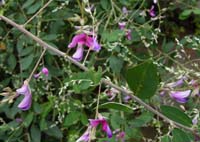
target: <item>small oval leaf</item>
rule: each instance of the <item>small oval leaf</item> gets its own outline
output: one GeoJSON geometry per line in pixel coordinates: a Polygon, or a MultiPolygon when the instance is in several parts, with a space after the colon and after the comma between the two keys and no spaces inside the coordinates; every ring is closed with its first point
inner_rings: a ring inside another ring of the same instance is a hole
{"type": "Polygon", "coordinates": [[[106,108],[113,109],[126,112],[133,112],[133,110],[130,106],[119,103],[113,102],[108,102],[106,103],[105,103],[101,105],[100,104],[100,108],[106,108]]]}
{"type": "Polygon", "coordinates": [[[161,112],[170,119],[174,121],[187,126],[191,126],[192,124],[192,120],[183,112],[177,108],[169,106],[167,106],[163,105],[162,107],[161,105],[161,112]]]}
{"type": "Polygon", "coordinates": [[[128,69],[125,77],[128,84],[130,88],[134,93],[135,95],[144,100],[144,99],[148,99],[152,97],[155,93],[157,89],[157,87],[159,83],[159,78],[156,65],[150,60],[148,60],[148,61],[138,65],[138,66],[128,69]]]}

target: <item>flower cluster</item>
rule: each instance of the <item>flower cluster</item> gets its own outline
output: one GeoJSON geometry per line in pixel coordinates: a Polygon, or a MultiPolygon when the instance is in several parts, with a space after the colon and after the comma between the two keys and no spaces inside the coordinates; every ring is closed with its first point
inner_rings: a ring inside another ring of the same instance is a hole
{"type": "MultiPolygon", "coordinates": [[[[23,100],[19,103],[18,108],[24,111],[28,110],[29,109],[30,109],[32,102],[32,94],[30,89],[29,84],[27,80],[25,80],[23,86],[20,88],[16,90],[16,94],[17,96],[21,95],[25,95],[24,96],[23,100]]],[[[48,76],[49,72],[47,68],[45,67],[43,67],[41,71],[42,72],[38,72],[40,73],[34,75],[35,78],[38,78],[41,74],[41,73],[45,75],[46,76],[48,76]]]]}
{"type": "Polygon", "coordinates": [[[96,128],[98,125],[102,125],[102,131],[106,132],[109,139],[110,138],[112,137],[112,132],[110,128],[106,119],[100,114],[98,114],[98,118],[96,119],[89,119],[90,123],[90,124],[87,129],[84,133],[76,142],[88,142],[91,138],[92,137],[91,134],[92,128],[96,128]]]}
{"type": "Polygon", "coordinates": [[[196,81],[192,80],[189,82],[187,80],[187,78],[186,77],[182,77],[182,78],[175,82],[173,82],[166,84],[165,88],[161,91],[160,95],[163,96],[164,94],[169,93],[170,97],[176,101],[176,102],[181,103],[186,103],[188,101],[190,94],[191,96],[198,95],[199,95],[199,86],[197,85],[198,83],[196,81]],[[185,90],[178,91],[181,89],[177,90],[175,90],[179,87],[182,87],[185,83],[186,82],[187,82],[189,83],[186,85],[188,85],[193,88],[194,88],[193,91],[191,89],[185,90]]]}
{"type": "Polygon", "coordinates": [[[76,52],[74,53],[72,57],[77,61],[81,61],[83,59],[83,55],[84,49],[83,47],[84,45],[88,47],[90,51],[91,50],[98,52],[101,48],[100,44],[97,42],[97,38],[93,35],[94,36],[90,36],[84,33],[80,33],[82,34],[75,35],[72,40],[70,44],[69,43],[68,48],[73,48],[77,46],[76,52]]]}
{"type": "Polygon", "coordinates": [[[131,34],[131,29],[125,29],[126,25],[126,22],[120,22],[118,23],[119,27],[120,30],[125,30],[125,35],[128,40],[131,40],[132,39],[131,34]]]}
{"type": "MultiPolygon", "coordinates": [[[[127,39],[127,40],[131,40],[132,39],[131,34],[131,29],[126,29],[127,22],[123,21],[121,22],[119,22],[118,25],[120,30],[124,30],[125,31],[125,35],[127,39]]],[[[125,17],[128,13],[129,12],[126,7],[123,7],[122,9],[122,13],[123,13],[125,17]]]]}
{"type": "MultiPolygon", "coordinates": [[[[105,93],[109,98],[108,99],[109,101],[113,101],[114,99],[117,95],[117,94],[121,93],[119,91],[114,88],[109,88],[111,89],[107,89],[106,88],[105,93]]],[[[125,94],[123,94],[123,102],[127,103],[128,101],[132,99],[133,98],[129,95],[125,94]]]]}

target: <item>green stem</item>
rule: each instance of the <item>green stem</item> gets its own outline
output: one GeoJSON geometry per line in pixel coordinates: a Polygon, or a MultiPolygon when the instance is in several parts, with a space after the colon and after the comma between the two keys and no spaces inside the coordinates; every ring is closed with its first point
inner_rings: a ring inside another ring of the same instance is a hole
{"type": "Polygon", "coordinates": [[[37,62],[29,77],[27,80],[28,84],[29,83],[31,79],[39,64],[46,51],[46,49],[45,47],[37,62]]]}

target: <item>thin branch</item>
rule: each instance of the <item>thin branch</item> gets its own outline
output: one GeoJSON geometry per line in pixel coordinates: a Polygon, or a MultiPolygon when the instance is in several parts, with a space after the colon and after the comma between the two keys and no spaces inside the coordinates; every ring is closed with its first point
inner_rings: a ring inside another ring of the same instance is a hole
{"type": "MultiPolygon", "coordinates": [[[[123,93],[129,95],[131,95],[134,100],[138,103],[143,106],[148,110],[157,115],[164,120],[170,124],[175,126],[186,130],[191,132],[196,135],[198,135],[196,131],[189,127],[185,126],[170,119],[152,107],[144,102],[136,96],[130,91],[122,88],[114,84],[108,80],[104,78],[102,78],[101,82],[104,83],[104,84],[114,88],[123,93]]],[[[28,36],[34,40],[44,48],[46,48],[49,50],[50,50],[60,56],[64,57],[66,60],[71,62],[77,66],[81,69],[85,71],[86,71],[89,69],[83,65],[70,57],[63,52],[55,48],[43,41],[39,38],[34,35],[21,26],[17,24],[11,20],[6,17],[2,15],[1,14],[0,18],[9,24],[13,26],[28,36]]]]}
{"type": "Polygon", "coordinates": [[[27,25],[30,21],[31,21],[45,9],[53,0],[49,0],[39,11],[38,9],[38,12],[33,15],[23,26],[27,25]]]}
{"type": "Polygon", "coordinates": [[[37,68],[39,64],[42,59],[42,58],[44,55],[46,51],[46,49],[45,47],[37,62],[29,77],[27,80],[27,82],[31,82],[30,81],[37,68]]]}

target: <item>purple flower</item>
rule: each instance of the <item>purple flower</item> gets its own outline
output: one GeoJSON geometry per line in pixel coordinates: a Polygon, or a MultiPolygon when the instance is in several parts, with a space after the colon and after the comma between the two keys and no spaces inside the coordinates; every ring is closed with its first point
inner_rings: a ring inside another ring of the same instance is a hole
{"type": "Polygon", "coordinates": [[[126,32],[126,37],[129,41],[130,40],[132,39],[131,34],[131,30],[129,28],[126,32]]]}
{"type": "Polygon", "coordinates": [[[183,78],[175,82],[169,83],[167,85],[168,87],[172,87],[171,88],[180,86],[184,84],[184,79],[183,78]]]}
{"type": "Polygon", "coordinates": [[[88,142],[89,140],[92,127],[90,125],[85,132],[83,134],[76,142],[88,142]]]}
{"type": "Polygon", "coordinates": [[[153,0],[153,3],[156,4],[157,2],[157,0],[153,0]]]}
{"type": "Polygon", "coordinates": [[[128,11],[126,7],[124,6],[122,9],[122,13],[124,14],[128,14],[128,11]]]}
{"type": "Polygon", "coordinates": [[[84,45],[86,41],[86,37],[87,35],[83,33],[81,34],[79,34],[73,37],[72,41],[68,46],[68,48],[74,48],[77,44],[84,45]]]}
{"type": "Polygon", "coordinates": [[[156,16],[154,8],[154,5],[152,5],[150,10],[148,11],[150,16],[153,17],[155,17],[156,16]]]}
{"type": "Polygon", "coordinates": [[[193,125],[197,125],[198,121],[198,119],[199,115],[196,115],[192,120],[193,125]]]}
{"type": "Polygon", "coordinates": [[[41,73],[45,75],[47,78],[49,73],[48,68],[44,67],[43,67],[41,71],[39,73],[35,74],[34,73],[34,78],[38,78],[41,74],[41,73]]]}
{"type": "Polygon", "coordinates": [[[119,92],[119,91],[114,88],[110,88],[112,89],[106,90],[106,94],[110,97],[108,100],[111,101],[114,99],[119,92]]]}
{"type": "Polygon", "coordinates": [[[161,97],[165,96],[166,92],[167,91],[161,91],[160,94],[161,97]]]}
{"type": "Polygon", "coordinates": [[[189,100],[188,99],[189,94],[190,96],[191,90],[188,90],[184,91],[172,91],[170,92],[170,96],[178,102],[181,103],[185,103],[189,100]]]}
{"type": "Polygon", "coordinates": [[[31,90],[30,89],[27,81],[24,81],[24,83],[22,87],[16,90],[17,95],[21,95],[20,94],[24,95],[24,98],[23,99],[18,106],[18,108],[21,108],[19,109],[26,111],[24,110],[28,110],[31,106],[32,101],[32,97],[31,90]]]}
{"type": "Polygon", "coordinates": [[[125,29],[126,23],[127,22],[119,22],[118,24],[119,26],[120,31],[121,30],[125,29]]]}
{"type": "Polygon", "coordinates": [[[101,47],[97,41],[96,37],[88,36],[87,34],[83,33],[81,34],[79,34],[73,37],[72,41],[68,46],[68,48],[73,48],[77,46],[75,45],[78,45],[77,49],[73,56],[72,56],[75,60],[80,61],[82,60],[83,56],[83,47],[84,45],[88,47],[92,50],[98,52],[101,48],[101,47]]]}
{"type": "Polygon", "coordinates": [[[133,98],[129,95],[125,95],[123,98],[123,100],[125,103],[129,103],[127,102],[133,98]]]}
{"type": "Polygon", "coordinates": [[[20,123],[24,120],[21,118],[17,118],[15,119],[17,123],[20,123]]]}
{"type": "Polygon", "coordinates": [[[125,132],[121,131],[123,132],[119,132],[116,136],[116,139],[121,142],[125,142],[125,132]]]}
{"type": "Polygon", "coordinates": [[[102,130],[107,133],[108,138],[111,138],[112,136],[112,132],[105,118],[99,114],[98,119],[89,119],[90,123],[90,125],[93,127],[97,127],[100,123],[102,126],[102,130]]]}

